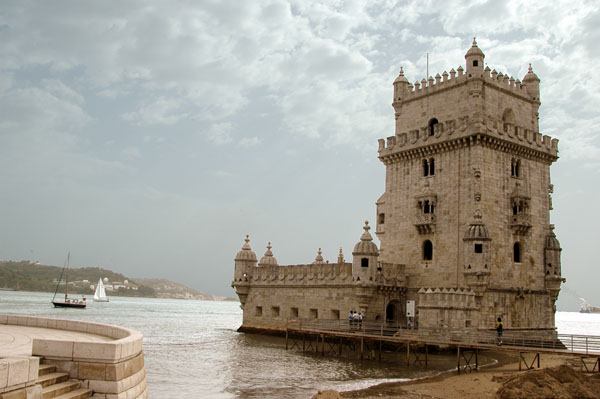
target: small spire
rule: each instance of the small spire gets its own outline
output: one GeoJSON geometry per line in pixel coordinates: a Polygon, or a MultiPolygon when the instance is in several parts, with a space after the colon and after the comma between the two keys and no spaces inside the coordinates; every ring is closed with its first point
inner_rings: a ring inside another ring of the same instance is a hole
{"type": "Polygon", "coordinates": [[[473,39],[472,47],[478,47],[476,40],[476,39],[474,36],[473,39]]]}
{"type": "Polygon", "coordinates": [[[367,224],[369,223],[368,220],[365,220],[365,226],[363,227],[364,231],[364,232],[361,237],[361,241],[372,241],[372,237],[369,232],[369,231],[371,227],[367,224]]]}
{"type": "Polygon", "coordinates": [[[242,248],[242,249],[247,250],[251,250],[251,247],[249,243],[250,241],[248,233],[245,238],[245,243],[242,248]]]}
{"type": "Polygon", "coordinates": [[[530,62],[529,64],[528,73],[533,73],[532,66],[530,62]]]}
{"type": "Polygon", "coordinates": [[[339,251],[338,260],[338,264],[340,264],[344,263],[344,256],[342,251],[342,247],[340,247],[339,251]]]}
{"type": "Polygon", "coordinates": [[[314,264],[323,264],[323,262],[322,251],[320,247],[318,250],[318,254],[313,263],[314,264]]]}
{"type": "Polygon", "coordinates": [[[403,69],[403,67],[401,66],[399,74],[400,76],[404,76],[403,69]]]}

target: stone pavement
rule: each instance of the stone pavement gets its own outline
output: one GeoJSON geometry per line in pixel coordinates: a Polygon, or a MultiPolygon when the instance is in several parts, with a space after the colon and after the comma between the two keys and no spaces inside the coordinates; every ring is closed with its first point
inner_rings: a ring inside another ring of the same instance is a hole
{"type": "Polygon", "coordinates": [[[34,338],[64,340],[94,342],[106,342],[113,341],[114,338],[88,333],[46,328],[20,326],[14,325],[6,325],[0,324],[0,358],[4,357],[21,356],[32,356],[32,344],[34,338]]]}

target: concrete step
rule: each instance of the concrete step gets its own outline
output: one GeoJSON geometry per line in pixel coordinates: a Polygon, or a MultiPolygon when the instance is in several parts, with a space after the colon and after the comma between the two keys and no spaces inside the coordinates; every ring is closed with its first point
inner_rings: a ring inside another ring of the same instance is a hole
{"type": "Polygon", "coordinates": [[[70,392],[61,395],[54,398],[52,399],[81,399],[88,398],[92,396],[92,391],[93,390],[80,388],[70,392]]]}
{"type": "Polygon", "coordinates": [[[69,378],[67,373],[56,372],[53,372],[46,374],[39,377],[35,382],[43,386],[41,387],[45,387],[59,383],[65,381],[69,378]]]}
{"type": "Polygon", "coordinates": [[[42,399],[50,399],[55,398],[66,393],[79,389],[80,385],[79,381],[65,381],[54,384],[47,386],[42,389],[42,399]]]}
{"type": "Polygon", "coordinates": [[[40,376],[48,374],[56,371],[56,366],[49,364],[39,364],[39,371],[38,376],[40,376]]]}

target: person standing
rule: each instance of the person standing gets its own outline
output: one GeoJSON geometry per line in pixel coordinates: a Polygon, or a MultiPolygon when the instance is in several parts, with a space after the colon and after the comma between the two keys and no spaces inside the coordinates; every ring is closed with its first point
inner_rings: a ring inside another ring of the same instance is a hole
{"type": "Polygon", "coordinates": [[[353,315],[354,311],[352,309],[349,313],[349,329],[353,328],[352,327],[353,319],[353,315]]]}
{"type": "Polygon", "coordinates": [[[496,325],[497,337],[497,344],[498,346],[502,345],[503,325],[503,323],[501,317],[499,317],[498,316],[496,325]]]}

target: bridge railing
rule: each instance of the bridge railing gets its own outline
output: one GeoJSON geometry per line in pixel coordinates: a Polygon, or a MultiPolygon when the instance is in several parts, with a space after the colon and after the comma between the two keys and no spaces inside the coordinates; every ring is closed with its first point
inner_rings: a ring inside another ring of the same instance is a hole
{"type": "Polygon", "coordinates": [[[537,349],[581,354],[600,355],[600,336],[567,334],[543,333],[536,331],[517,331],[505,330],[500,341],[495,330],[479,331],[452,329],[409,329],[397,323],[365,321],[361,323],[356,321],[342,320],[310,319],[293,319],[286,322],[286,328],[299,331],[327,333],[340,333],[375,338],[380,337],[388,340],[409,341],[420,342],[429,344],[474,346],[497,345],[501,342],[503,346],[526,350],[537,349]]]}

